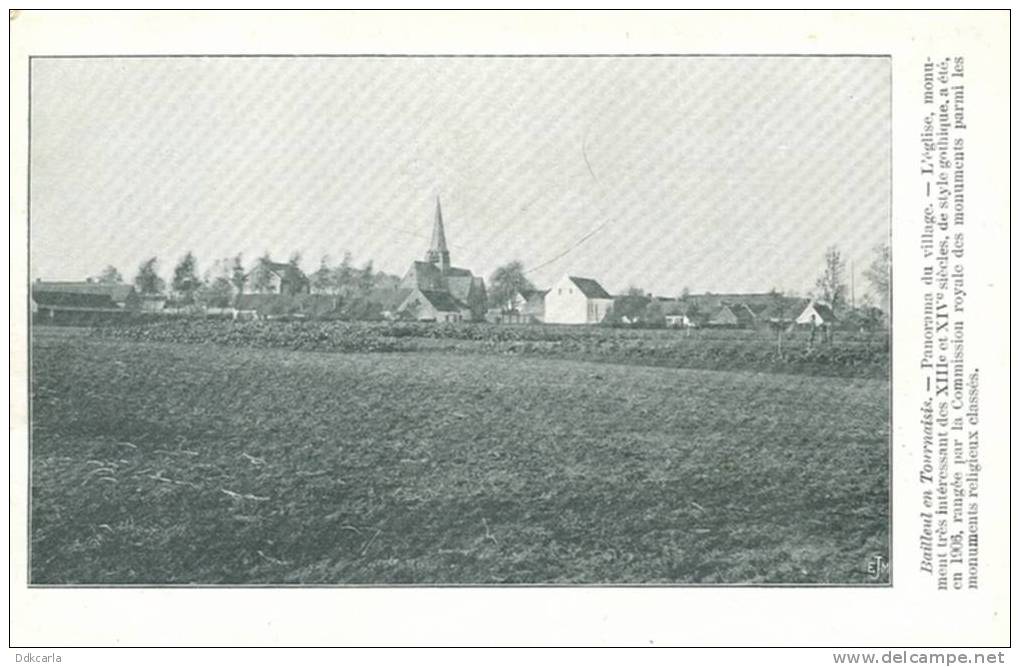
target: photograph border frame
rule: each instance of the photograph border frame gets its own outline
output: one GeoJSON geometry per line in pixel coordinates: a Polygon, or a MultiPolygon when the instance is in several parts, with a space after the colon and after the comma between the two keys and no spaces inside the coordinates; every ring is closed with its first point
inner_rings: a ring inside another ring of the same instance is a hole
{"type": "Polygon", "coordinates": [[[143,589],[211,589],[215,590],[254,589],[314,590],[319,589],[668,589],[679,588],[735,589],[884,589],[893,587],[895,568],[893,549],[894,497],[894,395],[893,388],[894,346],[893,267],[890,261],[890,288],[887,332],[889,352],[887,376],[888,412],[887,469],[886,474],[888,507],[886,532],[888,577],[885,582],[835,583],[809,582],[787,583],[772,582],[750,583],[527,583],[424,583],[248,584],[41,584],[32,582],[32,519],[33,425],[32,412],[33,346],[31,300],[32,168],[32,64],[35,60],[158,59],[382,59],[596,59],[759,58],[782,59],[798,58],[825,59],[852,58],[885,59],[888,63],[888,163],[889,167],[887,219],[887,241],[893,258],[894,173],[893,102],[895,87],[893,80],[893,53],[728,53],[534,53],[530,54],[442,53],[269,53],[89,54],[34,54],[28,56],[26,200],[26,269],[25,276],[26,312],[28,424],[27,463],[26,581],[28,589],[82,589],[105,590],[143,589]]]}

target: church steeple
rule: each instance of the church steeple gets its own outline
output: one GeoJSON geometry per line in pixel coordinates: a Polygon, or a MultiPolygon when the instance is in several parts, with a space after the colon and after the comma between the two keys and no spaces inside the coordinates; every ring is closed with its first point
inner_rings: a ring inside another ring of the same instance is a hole
{"type": "Polygon", "coordinates": [[[435,218],[430,247],[426,254],[426,261],[438,265],[444,274],[447,272],[450,266],[450,254],[446,242],[439,197],[437,195],[435,218]]]}

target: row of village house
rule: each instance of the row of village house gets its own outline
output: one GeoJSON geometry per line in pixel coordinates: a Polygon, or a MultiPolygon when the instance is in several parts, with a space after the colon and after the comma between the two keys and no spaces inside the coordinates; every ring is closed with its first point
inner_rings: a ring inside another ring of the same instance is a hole
{"type": "MultiPolygon", "coordinates": [[[[596,279],[566,275],[548,289],[519,291],[495,308],[489,308],[484,280],[469,270],[451,265],[440,203],[437,199],[431,239],[423,260],[412,261],[403,278],[388,286],[370,288],[357,297],[372,306],[353,315],[441,322],[478,321],[513,323],[600,324],[608,319],[623,324],[646,324],[647,315],[631,311],[633,295],[613,297],[596,279]]],[[[768,294],[689,295],[678,299],[646,297],[644,313],[656,312],[658,321],[672,327],[721,327],[750,328],[765,325],[812,324],[819,327],[835,324],[835,316],[827,306],[807,300],[768,294]]],[[[342,314],[340,296],[312,293],[309,278],[293,264],[269,263],[262,266],[266,273],[257,279],[250,273],[244,289],[220,308],[234,317],[335,317],[342,314]]],[[[39,320],[74,319],[145,312],[166,312],[167,297],[137,294],[130,285],[36,281],[32,288],[32,309],[39,320]]]]}
{"type": "MultiPolygon", "coordinates": [[[[653,313],[659,324],[674,328],[700,327],[753,328],[772,325],[806,324],[825,325],[836,323],[836,318],[827,306],[810,300],[783,296],[773,293],[745,294],[691,294],[680,298],[658,297],[612,296],[594,279],[567,275],[548,290],[519,290],[504,306],[472,312],[471,307],[443,290],[410,289],[398,286],[373,289],[367,298],[375,304],[380,316],[390,319],[412,319],[428,321],[486,321],[497,323],[599,324],[610,320],[623,325],[653,324],[645,313],[653,313]],[[611,317],[613,310],[625,300],[644,302],[645,310],[640,314],[611,317]]],[[[89,282],[36,282],[32,286],[32,309],[38,321],[112,318],[142,313],[171,314],[181,312],[167,305],[166,295],[141,295],[130,285],[89,282]]],[[[237,294],[227,308],[193,307],[190,312],[223,314],[246,318],[273,318],[279,316],[334,317],[339,296],[312,293],[298,281],[298,287],[277,280],[262,292],[237,294]]]]}

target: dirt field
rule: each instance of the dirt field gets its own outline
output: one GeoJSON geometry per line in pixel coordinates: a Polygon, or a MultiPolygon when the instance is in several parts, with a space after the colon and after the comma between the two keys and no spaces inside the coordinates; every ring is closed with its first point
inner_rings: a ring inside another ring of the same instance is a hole
{"type": "Polygon", "coordinates": [[[519,356],[430,352],[331,353],[99,339],[37,330],[34,341],[31,561],[33,583],[230,584],[289,583],[873,583],[866,570],[873,555],[888,556],[888,384],[885,380],[682,369],[519,356]]]}

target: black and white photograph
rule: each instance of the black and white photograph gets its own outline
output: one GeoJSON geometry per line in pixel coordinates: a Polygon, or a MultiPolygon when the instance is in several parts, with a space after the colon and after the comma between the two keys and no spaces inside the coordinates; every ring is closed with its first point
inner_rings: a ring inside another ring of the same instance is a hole
{"type": "Polygon", "coordinates": [[[30,64],[29,205],[30,407],[28,584],[34,586],[889,586],[891,581],[891,65],[881,55],[202,56],[126,56],[33,57],[30,64]]]}

